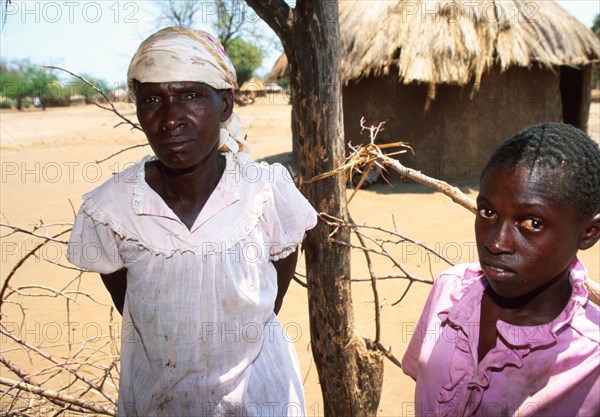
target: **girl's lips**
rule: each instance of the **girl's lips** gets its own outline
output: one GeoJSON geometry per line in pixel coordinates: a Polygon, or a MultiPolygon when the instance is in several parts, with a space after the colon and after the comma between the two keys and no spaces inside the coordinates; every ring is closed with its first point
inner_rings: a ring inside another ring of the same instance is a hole
{"type": "Polygon", "coordinates": [[[503,266],[493,265],[483,262],[481,264],[484,270],[486,277],[495,281],[499,281],[514,277],[517,273],[503,266]]]}

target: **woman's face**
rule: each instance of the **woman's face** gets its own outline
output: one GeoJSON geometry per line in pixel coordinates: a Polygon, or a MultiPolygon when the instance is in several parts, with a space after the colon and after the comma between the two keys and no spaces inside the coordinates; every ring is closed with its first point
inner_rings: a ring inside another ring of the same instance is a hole
{"type": "Polygon", "coordinates": [[[220,133],[220,124],[230,118],[233,108],[232,91],[216,90],[206,84],[195,82],[167,82],[165,83],[141,83],[137,85],[136,92],[137,113],[138,119],[151,147],[160,161],[171,169],[187,169],[199,165],[210,155],[217,152],[220,133]]]}
{"type": "Polygon", "coordinates": [[[530,174],[529,169],[519,168],[513,170],[500,167],[491,170],[481,179],[479,195],[477,199],[478,213],[475,223],[475,229],[478,252],[482,269],[492,289],[500,296],[511,298],[527,294],[554,279],[562,276],[566,279],[569,265],[573,260],[586,234],[586,222],[579,219],[577,208],[567,203],[556,203],[551,194],[554,187],[561,186],[546,175],[530,174]]]}

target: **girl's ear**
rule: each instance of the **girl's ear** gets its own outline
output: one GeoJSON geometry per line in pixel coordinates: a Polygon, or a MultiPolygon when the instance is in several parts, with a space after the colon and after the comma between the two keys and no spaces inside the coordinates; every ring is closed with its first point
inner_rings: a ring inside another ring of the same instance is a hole
{"type": "Polygon", "coordinates": [[[600,239],[600,211],[596,212],[588,222],[584,237],[580,243],[579,248],[583,250],[590,248],[600,239]]]}

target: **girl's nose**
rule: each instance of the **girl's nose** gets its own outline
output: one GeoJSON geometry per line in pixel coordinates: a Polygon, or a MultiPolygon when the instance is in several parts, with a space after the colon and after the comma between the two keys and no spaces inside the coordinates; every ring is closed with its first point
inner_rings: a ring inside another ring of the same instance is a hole
{"type": "Polygon", "coordinates": [[[502,222],[496,227],[491,230],[489,236],[486,246],[491,253],[493,254],[512,253],[514,249],[514,238],[512,233],[513,231],[512,225],[506,222],[502,222]]]}

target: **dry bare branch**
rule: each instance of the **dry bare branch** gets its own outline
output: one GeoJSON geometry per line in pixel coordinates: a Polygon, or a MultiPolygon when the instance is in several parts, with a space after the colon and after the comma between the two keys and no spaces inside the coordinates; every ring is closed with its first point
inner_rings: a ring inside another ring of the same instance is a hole
{"type": "Polygon", "coordinates": [[[51,398],[62,402],[68,405],[73,405],[78,407],[83,411],[87,411],[110,416],[116,416],[115,412],[92,402],[84,401],[80,399],[58,392],[42,388],[36,385],[29,384],[22,381],[18,381],[3,377],[0,377],[0,385],[16,388],[30,392],[44,398],[51,398]]]}
{"type": "Polygon", "coordinates": [[[21,259],[12,269],[5,280],[3,285],[0,291],[0,312],[5,300],[5,294],[9,286],[10,280],[16,273],[21,266],[31,257],[35,255],[37,251],[43,247],[46,243],[52,239],[55,239],[71,231],[73,229],[69,228],[58,233],[50,237],[46,238],[42,238],[43,242],[37,245],[30,251],[24,256],[21,259]]]}
{"type": "Polygon", "coordinates": [[[104,158],[94,161],[98,164],[106,161],[120,154],[132,149],[148,146],[148,143],[142,143],[144,144],[139,144],[128,147],[120,150],[104,158]]]}
{"type": "MultiPolygon", "coordinates": [[[[366,260],[371,280],[371,285],[373,293],[374,302],[375,310],[375,329],[376,333],[374,341],[375,345],[379,343],[381,334],[381,329],[380,306],[379,297],[377,289],[377,278],[370,256],[369,251],[365,250],[363,251],[366,260]]],[[[365,247],[365,242],[363,237],[355,228],[353,231],[359,240],[362,246],[365,247]]]]}
{"type": "Polygon", "coordinates": [[[107,108],[98,104],[94,102],[97,106],[107,110],[111,111],[124,121],[126,124],[130,125],[132,129],[136,129],[142,131],[140,125],[130,120],[119,112],[116,108],[114,104],[107,95],[102,92],[99,88],[83,77],[70,71],[60,67],[54,66],[46,66],[45,64],[44,68],[52,69],[61,71],[65,72],[74,77],[80,80],[89,86],[93,89],[105,99],[109,104],[111,108],[107,108]]]}
{"type": "Polygon", "coordinates": [[[16,342],[20,345],[25,347],[31,351],[36,353],[45,359],[64,369],[77,378],[94,389],[112,403],[116,405],[117,403],[116,399],[108,393],[100,386],[96,384],[96,383],[73,369],[69,368],[67,365],[51,355],[47,354],[39,348],[19,338],[10,332],[6,331],[3,327],[0,327],[0,333],[16,342]]]}
{"type": "MultiPolygon", "coordinates": [[[[353,151],[346,159],[343,164],[331,171],[321,174],[310,179],[302,181],[302,183],[309,183],[321,180],[334,175],[343,174],[348,178],[351,178],[352,172],[358,167],[371,166],[374,162],[385,168],[389,168],[397,172],[402,176],[410,179],[420,184],[437,191],[449,197],[455,202],[473,213],[476,213],[476,203],[456,187],[452,186],[445,182],[428,176],[419,171],[404,166],[397,160],[390,157],[392,155],[396,155],[400,153],[405,153],[407,149],[402,149],[391,154],[384,154],[383,150],[396,147],[411,149],[405,142],[398,142],[379,145],[375,144],[376,137],[377,133],[381,131],[383,127],[382,122],[378,126],[365,127],[363,118],[361,118],[361,129],[370,131],[370,143],[365,145],[349,146],[353,151]]],[[[366,169],[360,183],[364,182],[364,177],[368,172],[366,169]]],[[[356,189],[349,199],[350,201],[356,192],[356,189]]]]}
{"type": "MultiPolygon", "coordinates": [[[[63,68],[55,66],[42,66],[46,68],[63,71],[80,80],[90,87],[96,92],[101,95],[104,100],[109,103],[109,107],[104,106],[99,103],[92,101],[93,104],[102,109],[113,112],[118,117],[123,121],[114,125],[113,128],[123,125],[129,125],[133,129],[142,131],[141,126],[123,115],[123,114],[119,112],[114,104],[106,94],[88,80],[81,76],[63,68]]],[[[139,144],[124,148],[104,158],[94,161],[97,163],[102,163],[122,153],[136,148],[148,146],[148,142],[139,144]]]]}

